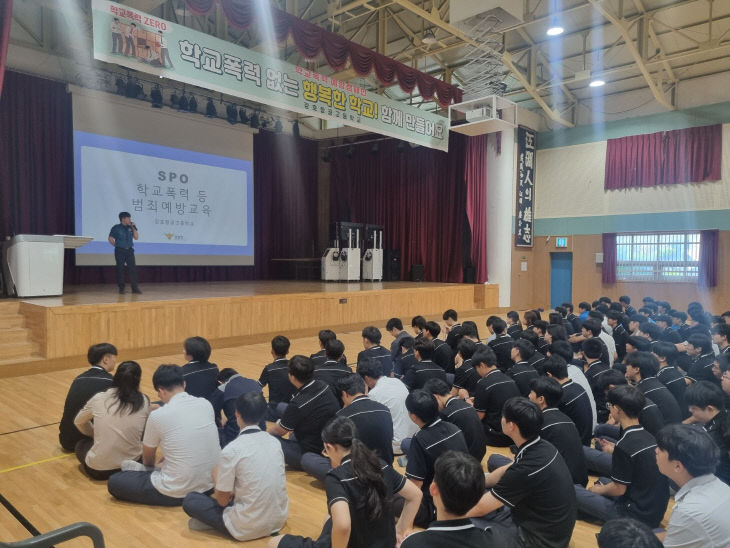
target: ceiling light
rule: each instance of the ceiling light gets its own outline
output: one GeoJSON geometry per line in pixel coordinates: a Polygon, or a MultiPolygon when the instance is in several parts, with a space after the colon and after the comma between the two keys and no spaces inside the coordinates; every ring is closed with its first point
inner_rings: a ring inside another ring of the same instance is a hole
{"type": "Polygon", "coordinates": [[[434,33],[433,29],[429,28],[430,29],[426,29],[421,40],[423,43],[428,44],[433,44],[437,43],[437,40],[434,33]]]}
{"type": "Polygon", "coordinates": [[[604,80],[600,79],[595,79],[590,82],[589,86],[594,88],[604,86],[606,82],[604,80]]]}
{"type": "Polygon", "coordinates": [[[558,25],[554,25],[549,28],[548,27],[547,34],[549,36],[556,36],[560,35],[564,32],[564,28],[558,25]]]}

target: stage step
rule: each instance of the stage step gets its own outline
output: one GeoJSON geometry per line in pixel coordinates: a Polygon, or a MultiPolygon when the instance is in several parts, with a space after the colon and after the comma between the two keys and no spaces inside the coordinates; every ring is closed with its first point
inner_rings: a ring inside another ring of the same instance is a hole
{"type": "Polygon", "coordinates": [[[0,365],[8,363],[14,363],[31,359],[40,359],[40,350],[38,344],[32,340],[31,333],[25,326],[25,318],[19,311],[19,302],[10,302],[8,303],[0,303],[0,365]]]}

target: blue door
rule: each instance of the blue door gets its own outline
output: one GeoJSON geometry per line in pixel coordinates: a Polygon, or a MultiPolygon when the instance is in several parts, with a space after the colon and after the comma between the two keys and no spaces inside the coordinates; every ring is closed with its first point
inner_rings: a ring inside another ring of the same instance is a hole
{"type": "Polygon", "coordinates": [[[573,258],[571,252],[553,252],[551,255],[551,307],[553,308],[560,305],[564,302],[572,302],[572,270],[573,258]]]}

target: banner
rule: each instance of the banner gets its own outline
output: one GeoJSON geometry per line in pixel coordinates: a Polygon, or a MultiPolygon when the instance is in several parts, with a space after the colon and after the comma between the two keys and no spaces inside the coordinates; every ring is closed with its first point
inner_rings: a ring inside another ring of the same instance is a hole
{"type": "Polygon", "coordinates": [[[534,195],[535,155],[535,145],[536,133],[524,127],[519,126],[518,131],[518,169],[515,238],[515,245],[519,247],[533,247],[534,195]]]}
{"type": "Polygon", "coordinates": [[[143,12],[106,0],[92,0],[94,58],[111,63],[283,109],[336,122],[443,151],[448,149],[448,121],[445,117],[419,109],[374,93],[361,87],[332,78],[191,29],[149,15],[143,12]]]}

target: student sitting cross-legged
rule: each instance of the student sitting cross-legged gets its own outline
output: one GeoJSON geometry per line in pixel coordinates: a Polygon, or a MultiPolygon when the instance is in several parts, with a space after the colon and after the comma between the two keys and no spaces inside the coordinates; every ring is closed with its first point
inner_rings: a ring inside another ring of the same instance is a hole
{"type": "Polygon", "coordinates": [[[421,494],[416,486],[398,473],[389,465],[378,459],[357,437],[357,430],[352,420],[344,417],[336,417],[326,425],[321,434],[326,453],[331,463],[332,468],[325,478],[325,487],[330,518],[326,521],[319,538],[314,539],[291,535],[285,535],[269,540],[269,548],[331,548],[392,548],[412,531],[414,517],[420,504],[421,494]],[[396,526],[390,500],[396,492],[406,501],[396,526]]]}
{"type": "Polygon", "coordinates": [[[236,400],[235,418],[240,428],[238,436],[223,449],[217,466],[213,473],[215,480],[215,489],[213,497],[198,492],[188,493],[183,502],[183,509],[191,518],[188,526],[195,530],[214,529],[241,541],[246,541],[271,535],[282,528],[288,516],[288,502],[283,451],[277,440],[258,426],[267,412],[267,404],[260,392],[252,391],[241,394],[236,400]]]}

